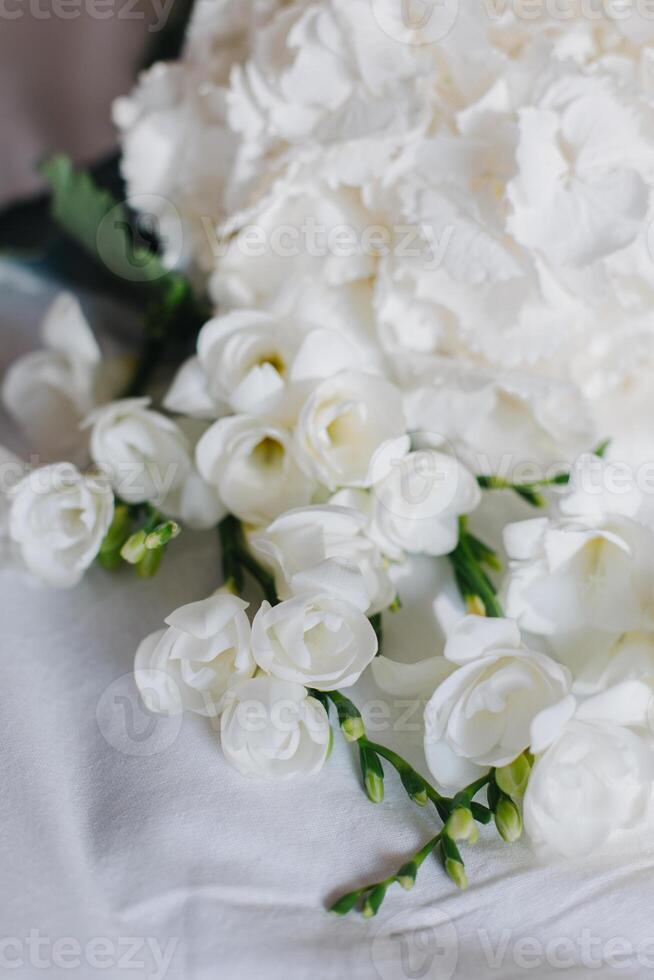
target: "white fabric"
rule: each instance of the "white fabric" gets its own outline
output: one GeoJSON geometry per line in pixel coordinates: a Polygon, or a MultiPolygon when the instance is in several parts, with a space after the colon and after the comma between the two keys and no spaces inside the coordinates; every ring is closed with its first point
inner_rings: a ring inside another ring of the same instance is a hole
{"type": "MultiPolygon", "coordinates": [[[[352,748],[336,737],[333,753],[321,776],[295,783],[261,784],[244,779],[225,764],[209,722],[191,715],[178,722],[144,715],[130,673],[138,641],[161,624],[172,608],[207,595],[219,582],[218,543],[213,535],[186,533],[173,545],[155,581],[140,582],[128,571],[113,575],[96,568],[74,592],[52,593],[0,574],[0,975],[24,978],[160,978],[159,968],[138,939],[132,959],[144,965],[130,970],[118,957],[127,957],[131,938],[177,942],[167,976],[170,980],[408,980],[408,978],[645,977],[654,971],[654,920],[651,913],[654,847],[651,836],[627,837],[594,860],[540,866],[524,842],[508,846],[489,828],[465,851],[470,888],[459,894],[431,857],[408,895],[395,885],[376,920],[352,915],[337,921],[325,912],[325,904],[344,890],[391,873],[438,825],[433,813],[410,805],[390,771],[382,805],[369,804],[359,785],[352,748]],[[52,942],[70,937],[81,943],[103,936],[118,947],[102,971],[83,961],[76,969],[54,963],[52,942]],[[31,963],[27,942],[31,929],[50,942],[39,953],[48,970],[31,963]],[[16,956],[25,964],[15,969],[2,969],[16,956]],[[574,967],[560,965],[577,953],[574,967]]],[[[416,661],[443,645],[429,600],[442,569],[435,560],[419,559],[410,583],[402,572],[398,582],[404,608],[386,616],[386,653],[416,661]]],[[[48,297],[24,298],[5,290],[1,317],[2,354],[23,345],[48,297]]],[[[419,732],[382,731],[378,739],[399,746],[424,769],[419,732]]],[[[381,697],[371,686],[357,688],[357,701],[381,697]]]]}

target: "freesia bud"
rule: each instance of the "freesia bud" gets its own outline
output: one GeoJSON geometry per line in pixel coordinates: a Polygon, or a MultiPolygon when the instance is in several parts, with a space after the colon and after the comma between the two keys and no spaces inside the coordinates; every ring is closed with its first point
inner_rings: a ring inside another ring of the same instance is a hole
{"type": "Polygon", "coordinates": [[[156,550],[161,548],[180,535],[181,531],[180,525],[173,521],[169,521],[160,525],[147,535],[145,542],[145,546],[147,550],[156,550]]]}
{"type": "Polygon", "coordinates": [[[451,814],[446,825],[446,833],[453,841],[469,841],[472,843],[477,837],[477,831],[474,819],[469,808],[461,807],[457,807],[451,814]]]}
{"type": "Polygon", "coordinates": [[[125,543],[121,549],[121,555],[124,560],[130,564],[137,565],[144,559],[147,553],[146,543],[146,531],[140,530],[131,536],[125,543]]]}
{"type": "Polygon", "coordinates": [[[495,772],[495,780],[499,788],[508,796],[512,798],[519,798],[523,796],[527,786],[531,772],[531,766],[523,753],[509,765],[499,768],[495,772]]]}
{"type": "Polygon", "coordinates": [[[522,817],[520,811],[514,802],[507,797],[503,796],[497,805],[495,812],[495,821],[498,832],[506,842],[512,843],[516,841],[521,837],[522,831],[522,817]]]}
{"type": "Polygon", "coordinates": [[[383,801],[384,795],[384,778],[383,771],[380,760],[376,754],[367,748],[361,748],[360,755],[361,765],[364,778],[364,786],[369,799],[374,803],[379,803],[383,801]]]}

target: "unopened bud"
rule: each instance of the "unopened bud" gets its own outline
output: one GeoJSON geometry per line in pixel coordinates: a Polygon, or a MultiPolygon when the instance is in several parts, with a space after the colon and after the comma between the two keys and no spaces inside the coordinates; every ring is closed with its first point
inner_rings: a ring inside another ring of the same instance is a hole
{"type": "Polygon", "coordinates": [[[147,535],[145,542],[146,549],[151,550],[156,550],[164,546],[170,541],[178,537],[181,532],[180,525],[173,521],[169,521],[160,525],[147,535]]]}
{"type": "Polygon", "coordinates": [[[509,765],[499,768],[495,772],[495,781],[504,794],[512,798],[519,798],[523,796],[527,786],[531,772],[531,766],[523,753],[509,765]]]}
{"type": "Polygon", "coordinates": [[[145,545],[147,534],[142,530],[130,536],[121,549],[121,555],[124,560],[130,564],[135,565],[142,561],[147,552],[146,543],[145,545]]]}
{"type": "Polygon", "coordinates": [[[360,897],[360,891],[358,890],[345,895],[332,905],[329,911],[333,914],[339,916],[345,915],[353,909],[360,897]]]}
{"type": "Polygon", "coordinates": [[[468,881],[463,861],[456,845],[446,832],[441,839],[441,849],[445,871],[452,881],[462,890],[466,889],[468,885],[468,881]]]}
{"type": "Polygon", "coordinates": [[[520,811],[514,802],[504,795],[497,805],[495,812],[495,821],[498,832],[506,842],[512,843],[516,841],[521,837],[522,831],[522,817],[520,811]]]}
{"type": "Polygon", "coordinates": [[[373,888],[364,901],[362,909],[362,914],[364,918],[370,918],[377,914],[386,894],[387,884],[379,884],[373,888]]]}
{"type": "Polygon", "coordinates": [[[428,801],[428,792],[426,783],[414,770],[407,768],[400,772],[401,781],[409,797],[417,804],[421,806],[427,805],[428,801]]]}
{"type": "Polygon", "coordinates": [[[398,872],[395,877],[396,882],[400,884],[407,891],[414,887],[418,871],[418,866],[414,860],[404,865],[398,872]]]}
{"type": "Polygon", "coordinates": [[[447,821],[446,828],[447,835],[454,841],[468,841],[472,843],[478,838],[477,830],[473,816],[469,809],[462,807],[457,807],[451,814],[447,821]]]}
{"type": "Polygon", "coordinates": [[[445,861],[445,871],[452,881],[456,884],[459,889],[464,890],[468,887],[468,881],[464,866],[462,862],[447,858],[445,861]]]}
{"type": "Polygon", "coordinates": [[[484,603],[478,595],[468,595],[465,600],[466,612],[471,615],[482,616],[486,616],[486,608],[484,603]]]}
{"type": "Polygon", "coordinates": [[[360,754],[361,765],[364,778],[364,786],[369,799],[374,803],[382,803],[384,796],[384,781],[383,770],[378,756],[374,752],[362,747],[360,754]]]}

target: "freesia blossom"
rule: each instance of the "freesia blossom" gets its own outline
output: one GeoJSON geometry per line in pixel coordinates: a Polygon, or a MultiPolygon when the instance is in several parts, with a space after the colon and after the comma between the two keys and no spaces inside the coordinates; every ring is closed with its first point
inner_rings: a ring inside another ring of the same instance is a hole
{"type": "Polygon", "coordinates": [[[651,724],[652,690],[648,685],[634,681],[621,683],[565,712],[557,708],[543,714],[552,716],[545,726],[539,718],[534,720],[532,740],[537,757],[529,781],[524,801],[525,828],[535,845],[571,857],[585,855],[598,848],[618,832],[641,825],[648,816],[654,779],[654,756],[648,729],[651,724]]]}
{"type": "Polygon", "coordinates": [[[267,523],[288,509],[309,504],[315,483],[300,467],[294,446],[287,430],[250,416],[237,415],[218,420],[201,438],[196,449],[196,461],[200,474],[209,485],[215,487],[226,508],[244,521],[257,525],[267,523]]]}
{"type": "Polygon", "coordinates": [[[404,435],[405,425],[400,393],[389,381],[375,375],[358,372],[343,372],[320,383],[307,400],[300,413],[295,432],[295,441],[301,463],[316,480],[332,490],[345,486],[370,487],[374,478],[372,467],[373,459],[385,443],[390,449],[393,440],[404,435]]]}
{"type": "Polygon", "coordinates": [[[41,325],[42,349],[25,354],[12,363],[3,380],[2,397],[7,410],[23,429],[33,449],[46,459],[55,459],[72,454],[80,457],[87,437],[80,431],[79,424],[95,406],[99,396],[101,357],[100,349],[76,299],[71,294],[61,293],[50,306],[41,325]]]}
{"type": "Polygon", "coordinates": [[[98,554],[102,542],[111,524],[114,511],[114,497],[106,485],[96,477],[83,475],[72,464],[63,463],[47,466],[29,473],[11,489],[8,522],[9,535],[22,561],[30,573],[43,583],[55,588],[69,588],[77,585],[98,554]]]}
{"type": "Polygon", "coordinates": [[[286,422],[293,420],[311,383],[352,366],[357,358],[357,350],[344,335],[328,329],[303,327],[289,320],[256,310],[237,310],[209,321],[198,336],[197,357],[183,364],[164,403],[169,410],[203,418],[215,418],[228,411],[259,416],[286,422]]]}
{"type": "Polygon", "coordinates": [[[173,714],[185,709],[210,717],[219,713],[225,693],[230,685],[253,675],[256,669],[250,650],[250,625],[245,612],[248,603],[228,593],[220,592],[206,599],[181,607],[166,618],[168,628],[155,632],[142,641],[136,654],[134,672],[135,680],[147,709],[158,713],[173,714]]]}
{"type": "Polygon", "coordinates": [[[150,398],[130,398],[113,402],[97,410],[88,418],[87,423],[91,428],[90,447],[93,460],[108,475],[120,497],[131,504],[145,501],[161,503],[170,492],[181,485],[191,471],[192,463],[189,441],[174,421],[149,408],[150,398]]]}
{"type": "Polygon", "coordinates": [[[654,549],[654,532],[643,520],[643,501],[636,488],[627,484],[610,489],[611,466],[589,456],[581,457],[573,471],[569,492],[559,502],[560,516],[536,518],[509,525],[504,530],[505,545],[511,562],[504,587],[506,613],[517,619],[524,630],[553,637],[583,629],[593,629],[618,634],[624,631],[652,628],[651,599],[654,588],[654,571],[651,560],[654,549]],[[601,482],[593,482],[593,470],[601,482]]]}
{"type": "Polygon", "coordinates": [[[549,657],[524,647],[517,624],[509,620],[467,616],[449,636],[444,653],[446,659],[457,665],[457,669],[439,685],[425,709],[425,751],[429,768],[441,785],[461,787],[492,766],[499,767],[509,764],[529,746],[531,721],[544,709],[562,700],[569,692],[571,681],[568,671],[549,657]]]}
{"type": "Polygon", "coordinates": [[[332,690],[353,685],[376,655],[378,647],[377,637],[364,612],[369,598],[361,582],[358,597],[353,584],[349,582],[349,596],[359,605],[328,592],[301,595],[271,607],[268,602],[263,603],[253,622],[252,649],[256,662],[261,668],[282,680],[300,683],[318,690],[332,690]]]}
{"type": "Polygon", "coordinates": [[[286,779],[317,774],[322,768],[327,757],[331,741],[331,731],[326,710],[320,702],[309,696],[302,685],[261,675],[236,685],[227,692],[221,720],[221,741],[223,752],[228,762],[246,776],[261,779],[286,779]]]}
{"type": "Polygon", "coordinates": [[[314,574],[330,561],[337,561],[355,567],[362,576],[369,599],[367,613],[371,615],[391,605],[396,593],[380,551],[372,540],[364,534],[367,523],[366,517],[356,510],[331,505],[315,505],[289,511],[278,518],[267,527],[252,534],[249,541],[253,548],[274,571],[277,594],[283,600],[315,588],[314,574]]]}

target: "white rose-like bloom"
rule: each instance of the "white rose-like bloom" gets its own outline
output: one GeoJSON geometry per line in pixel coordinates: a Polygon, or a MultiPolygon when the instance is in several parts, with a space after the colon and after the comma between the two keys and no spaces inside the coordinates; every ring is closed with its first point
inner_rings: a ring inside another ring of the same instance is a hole
{"type": "Polygon", "coordinates": [[[47,311],[41,327],[43,349],[31,352],[19,358],[10,366],[3,381],[2,396],[7,411],[22,428],[34,449],[47,458],[76,457],[86,439],[80,432],[79,424],[95,406],[101,360],[100,349],[76,299],[71,294],[61,293],[47,311]]]}
{"type": "Polygon", "coordinates": [[[343,486],[370,486],[373,478],[371,467],[373,457],[384,444],[403,436],[406,430],[400,392],[393,384],[383,378],[360,372],[343,372],[321,383],[308,398],[299,415],[295,435],[301,464],[319,481],[333,491],[343,486]]]}
{"type": "Polygon", "coordinates": [[[581,457],[572,472],[569,492],[560,502],[561,517],[532,519],[508,525],[504,531],[504,542],[510,561],[509,573],[503,587],[506,613],[516,619],[523,630],[552,637],[591,628],[616,634],[629,630],[650,629],[654,622],[651,609],[651,598],[654,593],[654,572],[651,559],[654,552],[654,531],[639,520],[640,496],[634,487],[611,492],[609,485],[595,484],[594,470],[601,480],[610,480],[611,467],[590,456],[581,457]]]}
{"type": "Polygon", "coordinates": [[[38,469],[25,476],[10,492],[10,507],[8,519],[9,535],[29,572],[42,582],[52,587],[67,588],[75,586],[96,557],[113,518],[114,508],[114,495],[95,478],[83,475],[71,463],[59,463],[38,469]]]}
{"type": "Polygon", "coordinates": [[[225,592],[220,592],[206,599],[181,607],[166,618],[168,628],[155,632],[143,640],[136,653],[134,671],[135,681],[148,710],[165,714],[176,714],[186,709],[205,716],[216,716],[220,711],[223,698],[230,684],[252,676],[256,668],[250,650],[250,625],[244,611],[248,604],[238,597],[225,592]]]}
{"type": "Polygon", "coordinates": [[[559,702],[568,695],[571,683],[569,672],[546,655],[528,649],[523,645],[517,624],[509,620],[466,616],[449,636],[444,653],[446,659],[458,665],[458,669],[439,685],[425,709],[425,754],[430,771],[442,786],[461,788],[491,767],[509,764],[529,746],[531,721],[545,709],[559,702]]]}
{"type": "Polygon", "coordinates": [[[438,556],[449,554],[457,546],[459,534],[459,518],[472,512],[480,503],[481,493],[476,479],[469,470],[454,457],[430,448],[402,454],[403,440],[397,440],[398,454],[382,453],[373,459],[372,513],[373,537],[382,543],[382,549],[389,557],[400,559],[405,552],[438,556]]]}
{"type": "Polygon", "coordinates": [[[333,330],[302,328],[290,320],[247,308],[216,317],[202,327],[198,338],[197,355],[182,366],[165,401],[165,408],[194,416],[215,418],[230,411],[285,422],[293,421],[303,393],[312,382],[351,367],[357,356],[356,348],[342,335],[333,330]]]}
{"type": "Polygon", "coordinates": [[[604,844],[615,831],[636,827],[647,816],[654,775],[654,755],[650,744],[640,735],[626,727],[608,722],[576,720],[572,719],[560,736],[536,762],[532,770],[524,800],[525,829],[534,843],[569,857],[584,856],[604,844]]]}
{"type": "Polygon", "coordinates": [[[191,471],[192,463],[189,441],[175,422],[163,415],[148,408],[150,398],[132,398],[115,401],[91,414],[86,423],[92,426],[90,444],[92,458],[99,467],[108,474],[116,491],[122,499],[129,503],[149,502],[161,503],[170,492],[181,485],[191,471]]]}
{"type": "Polygon", "coordinates": [[[290,436],[286,430],[249,416],[238,415],[218,420],[201,438],[196,449],[196,460],[200,474],[210,485],[215,487],[227,510],[242,520],[255,525],[265,524],[287,510],[309,504],[315,484],[303,471],[298,464],[290,436]]]}
{"type": "Polygon", "coordinates": [[[309,696],[302,685],[283,681],[267,676],[258,676],[234,687],[227,692],[221,720],[221,745],[227,761],[244,775],[254,778],[283,780],[300,776],[312,776],[320,771],[328,755],[331,742],[331,731],[326,710],[318,700],[309,696]]]}
{"type": "MultiPolygon", "coordinates": [[[[267,601],[263,603],[254,619],[252,629],[252,647],[254,658],[261,668],[279,679],[298,683],[323,691],[348,687],[354,684],[376,655],[378,647],[376,634],[361,607],[326,592],[312,595],[301,595],[272,607],[267,601]]],[[[352,598],[360,599],[353,588],[352,598]]],[[[363,604],[368,597],[363,589],[363,604]]]]}
{"type": "Polygon", "coordinates": [[[383,559],[375,543],[364,535],[368,519],[357,510],[338,506],[316,505],[296,509],[280,516],[265,529],[255,532],[250,538],[250,544],[273,569],[278,597],[284,600],[315,588],[314,574],[331,560],[348,564],[360,572],[370,600],[366,612],[371,615],[388,607],[396,596],[396,590],[390,579],[383,559]]]}

